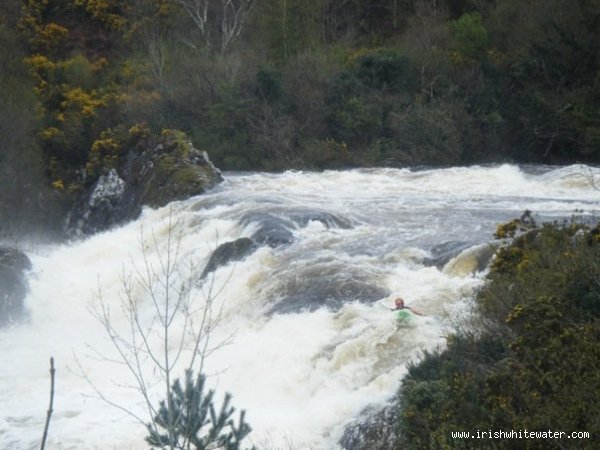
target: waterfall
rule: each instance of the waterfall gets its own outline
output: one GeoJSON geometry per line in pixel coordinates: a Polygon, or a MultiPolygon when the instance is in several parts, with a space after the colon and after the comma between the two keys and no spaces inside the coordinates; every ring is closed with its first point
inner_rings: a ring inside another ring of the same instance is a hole
{"type": "MultiPolygon", "coordinates": [[[[249,441],[260,448],[335,449],[345,426],[369,405],[386,403],[398,388],[408,362],[419,357],[422,351],[444,345],[446,335],[470,317],[474,292],[482,282],[481,251],[492,239],[496,226],[531,210],[537,221],[566,219],[575,214],[590,222],[600,216],[600,193],[591,187],[587,166],[552,167],[497,166],[436,169],[362,169],[346,171],[225,174],[225,182],[206,194],[156,210],[146,209],[137,221],[84,240],[58,245],[39,246],[27,252],[32,262],[24,322],[0,330],[0,448],[20,450],[39,448],[49,396],[48,359],[53,355],[56,367],[56,393],[48,440],[48,449],[145,449],[145,428],[128,414],[98,398],[98,394],[147,420],[143,403],[128,368],[112,361],[119,359],[105,329],[93,315],[99,304],[109,309],[114,329],[126,335],[129,326],[122,314],[124,282],[150,263],[157,267],[176,237],[183,270],[180,281],[194,286],[190,295],[201,303],[212,285],[216,310],[221,311],[221,321],[210,337],[213,342],[228,342],[207,357],[203,370],[219,402],[225,392],[233,393],[232,405],[247,412],[247,420],[253,429],[249,441]],[[399,324],[389,309],[398,295],[427,315],[399,324]]],[[[152,303],[142,289],[132,289],[142,316],[151,315],[152,303]]],[[[156,403],[162,399],[159,386],[150,385],[150,394],[156,403]]],[[[152,364],[147,364],[147,380],[153,380],[152,364]]],[[[182,325],[174,324],[173,333],[183,333],[182,325]]]]}

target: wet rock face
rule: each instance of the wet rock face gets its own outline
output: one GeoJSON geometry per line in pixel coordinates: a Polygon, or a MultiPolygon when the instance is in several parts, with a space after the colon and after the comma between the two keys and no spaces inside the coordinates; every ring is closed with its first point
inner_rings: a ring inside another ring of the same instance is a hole
{"type": "Polygon", "coordinates": [[[251,238],[241,238],[219,245],[212,254],[203,272],[202,277],[203,278],[210,273],[215,271],[220,267],[232,262],[240,261],[253,252],[259,247],[251,238]]]}
{"type": "Polygon", "coordinates": [[[336,311],[349,301],[358,301],[367,303],[374,302],[390,294],[387,289],[377,286],[365,279],[361,279],[358,273],[355,278],[335,275],[337,274],[328,274],[325,270],[322,275],[310,279],[310,283],[306,283],[302,277],[295,280],[288,280],[280,285],[281,300],[269,310],[268,314],[282,314],[295,313],[303,311],[314,311],[324,307],[336,311]]]}
{"type": "Polygon", "coordinates": [[[128,178],[139,203],[153,207],[161,207],[175,200],[182,200],[203,193],[223,180],[220,172],[209,159],[207,153],[197,149],[188,141],[183,142],[179,141],[175,143],[160,144],[150,152],[146,152],[130,164],[128,172],[128,178]]]}
{"type": "Polygon", "coordinates": [[[369,407],[362,412],[357,419],[348,425],[345,430],[339,443],[344,450],[399,450],[402,448],[400,440],[396,430],[398,417],[397,414],[398,405],[393,401],[384,407],[369,407]]]}
{"type": "Polygon", "coordinates": [[[254,212],[246,214],[242,219],[242,223],[246,225],[253,223],[257,223],[257,229],[251,238],[260,245],[266,245],[273,248],[294,243],[294,235],[292,230],[307,226],[309,222],[319,222],[328,228],[337,228],[346,229],[351,228],[352,225],[349,220],[342,217],[338,217],[328,212],[316,210],[297,210],[290,212],[286,211],[274,212],[254,212]]]}
{"type": "Polygon", "coordinates": [[[27,293],[28,285],[26,275],[26,271],[31,269],[31,263],[28,257],[22,251],[9,247],[0,247],[0,327],[8,324],[13,323],[21,318],[24,312],[24,308],[23,301],[27,293]]]}
{"type": "Polygon", "coordinates": [[[327,228],[334,228],[347,229],[352,228],[352,223],[347,219],[343,217],[340,217],[326,211],[312,210],[299,210],[291,213],[289,216],[291,220],[300,226],[305,226],[310,222],[320,222],[327,228]]]}
{"type": "Polygon", "coordinates": [[[137,210],[126,211],[124,207],[125,199],[125,192],[126,184],[124,180],[119,177],[116,170],[113,169],[106,175],[101,176],[92,187],[89,194],[82,198],[71,213],[68,225],[70,234],[81,235],[90,235],[96,232],[104,230],[130,219],[141,211],[141,207],[137,210]]]}
{"type": "Polygon", "coordinates": [[[447,241],[437,245],[430,250],[431,256],[423,261],[424,264],[428,266],[434,266],[441,269],[445,264],[462,251],[468,248],[471,244],[466,241],[447,241]]]}
{"type": "Polygon", "coordinates": [[[257,242],[262,245],[267,245],[272,248],[278,247],[279,246],[291,244],[294,240],[293,234],[285,225],[281,220],[273,219],[262,223],[260,227],[252,237],[257,242]]]}
{"type": "Polygon", "coordinates": [[[177,200],[183,200],[195,195],[199,195],[222,181],[221,173],[210,161],[207,154],[195,148],[182,134],[173,132],[162,137],[160,143],[154,143],[147,148],[130,151],[123,165],[98,178],[80,197],[71,211],[67,220],[66,229],[68,234],[75,237],[93,234],[127,222],[138,217],[143,206],[160,207],[177,200]]]}

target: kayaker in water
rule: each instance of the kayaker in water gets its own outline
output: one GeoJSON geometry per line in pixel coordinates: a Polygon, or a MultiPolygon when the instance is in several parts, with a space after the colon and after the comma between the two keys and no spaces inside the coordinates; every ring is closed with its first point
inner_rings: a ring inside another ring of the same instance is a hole
{"type": "Polygon", "coordinates": [[[395,307],[392,311],[407,310],[417,315],[423,316],[426,315],[418,311],[411,307],[405,305],[404,299],[398,296],[395,300],[395,307]]]}

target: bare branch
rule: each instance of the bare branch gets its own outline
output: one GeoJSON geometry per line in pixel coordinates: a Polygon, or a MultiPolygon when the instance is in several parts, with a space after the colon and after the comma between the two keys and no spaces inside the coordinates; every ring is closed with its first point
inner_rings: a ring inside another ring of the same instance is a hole
{"type": "Polygon", "coordinates": [[[600,185],[597,180],[598,172],[594,173],[595,172],[591,169],[593,168],[589,166],[587,167],[588,171],[588,176],[585,178],[588,178],[593,189],[598,190],[600,190],[600,185]]]}
{"type": "Polygon", "coordinates": [[[55,376],[54,359],[52,356],[50,359],[50,367],[51,383],[50,398],[49,407],[47,411],[47,415],[43,435],[40,450],[44,450],[48,433],[51,416],[53,412],[54,389],[55,381],[55,376]]]}
{"type": "Polygon", "coordinates": [[[158,233],[152,232],[147,240],[142,229],[140,233],[140,262],[130,255],[131,268],[129,273],[123,268],[119,296],[121,317],[126,325],[124,330],[104,299],[100,287],[90,308],[90,312],[103,328],[117,357],[109,357],[94,349],[95,359],[124,366],[132,378],[132,383],[122,382],[116,385],[136,390],[140,393],[149,417],[144,421],[139,415],[103,394],[77,360],[81,373],[101,400],[125,412],[145,425],[156,428],[155,419],[158,410],[153,406],[156,387],[164,391],[163,395],[168,405],[167,429],[171,442],[175,442],[173,431],[178,419],[175,414],[172,391],[174,372],[185,361],[183,369],[203,373],[206,358],[215,351],[231,341],[234,333],[217,342],[211,336],[222,320],[223,304],[216,304],[215,300],[225,286],[217,288],[213,273],[208,283],[197,285],[196,280],[198,268],[193,263],[183,264],[181,252],[182,235],[176,232],[177,226],[170,211],[165,239],[161,243],[158,233]],[[189,352],[189,359],[183,361],[182,357],[189,352]]]}
{"type": "Polygon", "coordinates": [[[128,415],[132,417],[141,424],[144,425],[146,424],[142,418],[137,415],[132,411],[113,401],[106,397],[89,376],[87,372],[83,367],[80,361],[76,355],[74,355],[75,361],[79,369],[78,375],[84,378],[88,384],[92,387],[98,398],[110,405],[120,410],[128,415]]]}
{"type": "Polygon", "coordinates": [[[220,51],[225,51],[239,36],[254,4],[254,0],[171,0],[176,4],[180,5],[198,29],[203,40],[206,48],[212,48],[214,44],[213,39],[213,32],[218,33],[220,40],[220,51]]]}

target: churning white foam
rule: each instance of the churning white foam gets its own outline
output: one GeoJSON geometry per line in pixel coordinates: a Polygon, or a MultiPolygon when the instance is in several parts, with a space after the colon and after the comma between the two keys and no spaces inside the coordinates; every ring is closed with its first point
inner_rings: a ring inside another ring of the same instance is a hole
{"type": "MultiPolygon", "coordinates": [[[[33,265],[26,305],[29,315],[25,322],[0,331],[0,448],[19,450],[39,447],[49,396],[48,357],[54,356],[57,369],[54,414],[51,420],[48,449],[145,449],[143,425],[99,398],[81,372],[82,367],[103,396],[148,420],[138,391],[129,387],[134,381],[125,366],[109,362],[119,356],[91,311],[99,291],[117,330],[126,335],[129,326],[122,313],[123,278],[145,265],[140,245],[145,245],[150,264],[161,264],[154,250],[166,254],[170,220],[181,237],[180,259],[193,263],[185,275],[199,286],[200,274],[213,250],[221,243],[252,236],[265,220],[284,218],[291,226],[292,243],[273,248],[263,245],[245,259],[216,269],[213,282],[220,290],[215,305],[222,310],[222,323],[213,333],[213,342],[231,341],[208,357],[204,370],[220,401],[225,391],[233,393],[233,406],[247,410],[247,420],[254,429],[250,439],[260,447],[322,450],[336,448],[344,426],[370,403],[382,404],[396,392],[408,361],[418,357],[422,350],[444,344],[445,333],[468,317],[472,294],[482,280],[476,270],[441,270],[446,260],[436,265],[425,262],[435,260],[438,243],[460,250],[489,241],[496,224],[534,205],[535,213],[568,217],[575,206],[597,216],[599,194],[579,175],[589,168],[545,168],[533,174],[513,165],[425,170],[372,169],[337,172],[229,175],[223,186],[205,195],[158,210],[146,210],[140,220],[80,242],[38,249],[30,254],[33,265]],[[399,325],[389,310],[396,294],[427,315],[399,325]],[[279,314],[276,307],[290,297],[302,299],[302,292],[320,293],[320,289],[335,297],[279,314]],[[340,289],[328,289],[328,279],[340,284],[340,289]],[[380,295],[367,300],[360,295],[380,295]],[[332,216],[338,224],[326,222],[332,216]]],[[[151,301],[139,289],[142,315],[151,314],[151,301]]],[[[161,398],[159,385],[150,391],[156,403],[161,398]]],[[[150,381],[155,377],[150,363],[146,373],[150,381]]],[[[198,286],[193,293],[201,303],[202,291],[198,286]]]]}

